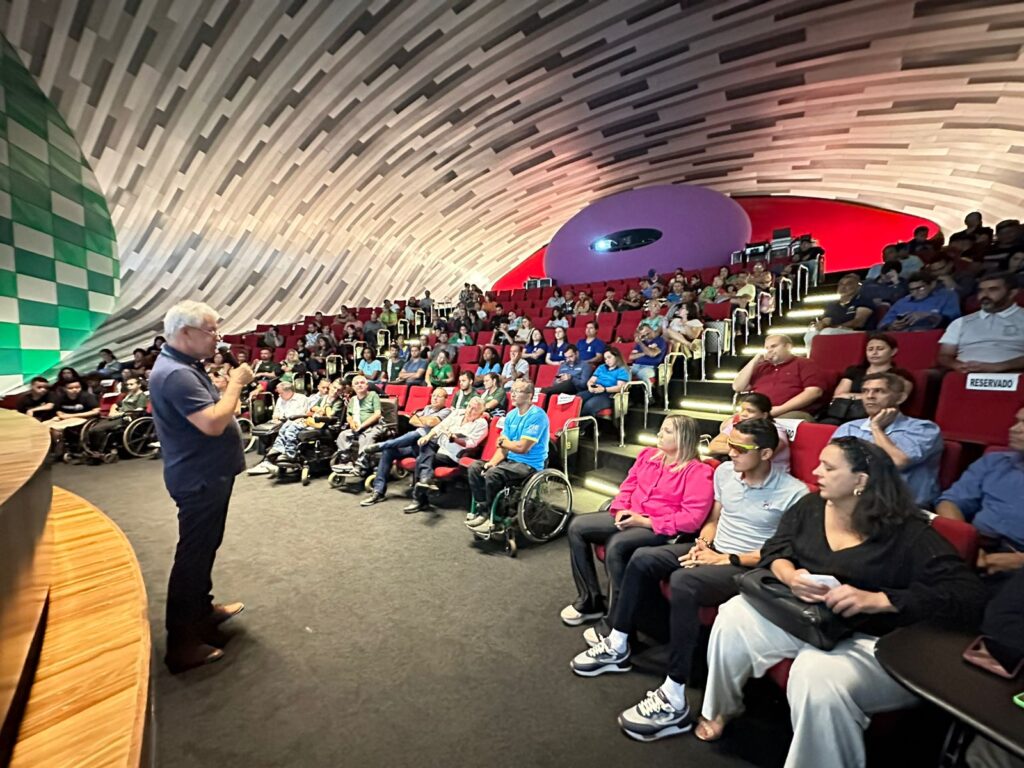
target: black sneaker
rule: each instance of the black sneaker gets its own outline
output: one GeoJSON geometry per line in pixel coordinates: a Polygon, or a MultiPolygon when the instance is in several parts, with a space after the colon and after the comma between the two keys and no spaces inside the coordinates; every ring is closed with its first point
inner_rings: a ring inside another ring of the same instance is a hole
{"type": "Polygon", "coordinates": [[[371,495],[365,498],[360,502],[360,506],[367,507],[383,501],[386,499],[386,495],[374,491],[371,495]]]}

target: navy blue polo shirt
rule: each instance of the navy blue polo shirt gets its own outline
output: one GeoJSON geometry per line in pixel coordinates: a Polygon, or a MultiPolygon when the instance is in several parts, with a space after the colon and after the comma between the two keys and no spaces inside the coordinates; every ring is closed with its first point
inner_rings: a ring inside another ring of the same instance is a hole
{"type": "Polygon", "coordinates": [[[235,476],[246,468],[238,424],[233,418],[221,435],[214,437],[205,435],[188,420],[188,416],[217,403],[221,397],[200,362],[165,343],[151,371],[149,385],[153,416],[163,457],[165,484],[171,494],[198,490],[211,481],[235,476]]]}
{"type": "Polygon", "coordinates": [[[581,361],[588,361],[604,353],[606,348],[605,342],[595,337],[592,341],[583,336],[576,344],[581,361]]]}

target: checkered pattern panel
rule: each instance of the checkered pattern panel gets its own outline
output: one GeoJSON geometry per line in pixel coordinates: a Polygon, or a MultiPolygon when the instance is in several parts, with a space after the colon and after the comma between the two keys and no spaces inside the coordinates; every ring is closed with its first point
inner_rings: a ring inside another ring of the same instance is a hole
{"type": "Polygon", "coordinates": [[[113,310],[119,290],[119,272],[115,235],[108,208],[97,181],[68,126],[8,44],[0,38],[0,268],[0,393],[19,388],[32,375],[49,375],[80,346],[113,310]]]}

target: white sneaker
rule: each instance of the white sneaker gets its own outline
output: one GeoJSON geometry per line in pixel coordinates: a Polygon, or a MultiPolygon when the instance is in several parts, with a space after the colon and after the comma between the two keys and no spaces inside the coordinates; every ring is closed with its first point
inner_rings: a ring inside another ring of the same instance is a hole
{"type": "Polygon", "coordinates": [[[489,519],[482,515],[474,515],[467,517],[466,523],[465,523],[467,527],[473,528],[481,525],[489,519]]]}
{"type": "Polygon", "coordinates": [[[250,468],[247,472],[248,475],[265,475],[270,473],[269,463],[265,461],[262,461],[250,468]]]}
{"type": "Polygon", "coordinates": [[[596,627],[592,626],[586,629],[583,633],[583,638],[589,647],[594,647],[601,641],[601,637],[596,627]]]}
{"type": "Polygon", "coordinates": [[[603,612],[582,613],[575,608],[573,604],[570,604],[560,611],[560,617],[564,624],[568,626],[578,626],[589,621],[594,621],[603,617],[603,612]]]}

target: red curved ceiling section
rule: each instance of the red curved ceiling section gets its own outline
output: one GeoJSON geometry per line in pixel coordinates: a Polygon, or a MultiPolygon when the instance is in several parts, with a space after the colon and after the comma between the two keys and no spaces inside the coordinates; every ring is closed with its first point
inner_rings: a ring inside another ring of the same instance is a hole
{"type": "MultiPolygon", "coordinates": [[[[919,217],[852,202],[814,198],[779,196],[744,196],[735,198],[750,218],[752,227],[751,241],[770,239],[773,229],[789,227],[794,236],[810,232],[826,250],[826,271],[833,272],[864,268],[877,262],[881,249],[885,244],[910,238],[915,227],[926,224],[933,235],[939,228],[933,221],[919,217]]],[[[538,250],[498,280],[493,286],[495,290],[521,288],[526,278],[546,276],[544,265],[545,246],[538,250]]],[[[580,282],[586,282],[585,264],[581,264],[580,282]]]]}

